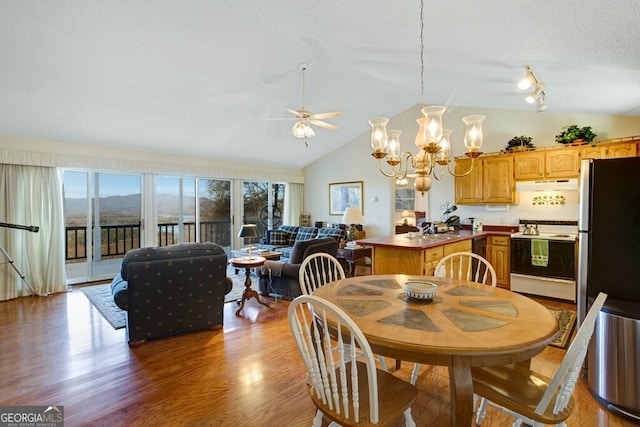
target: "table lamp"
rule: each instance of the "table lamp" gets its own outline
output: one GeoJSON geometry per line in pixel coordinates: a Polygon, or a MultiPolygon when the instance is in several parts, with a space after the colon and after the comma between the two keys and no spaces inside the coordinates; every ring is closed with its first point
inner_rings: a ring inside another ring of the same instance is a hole
{"type": "Polygon", "coordinates": [[[343,215],[342,223],[346,225],[350,225],[347,236],[347,240],[355,240],[359,234],[358,230],[356,227],[357,224],[363,224],[364,220],[363,216],[359,207],[347,207],[343,215]]]}
{"type": "Polygon", "coordinates": [[[257,227],[257,225],[253,224],[243,224],[237,236],[244,239],[245,243],[249,240],[249,244],[248,251],[249,256],[251,259],[251,253],[252,249],[251,245],[251,241],[255,238],[260,236],[257,227]]]}

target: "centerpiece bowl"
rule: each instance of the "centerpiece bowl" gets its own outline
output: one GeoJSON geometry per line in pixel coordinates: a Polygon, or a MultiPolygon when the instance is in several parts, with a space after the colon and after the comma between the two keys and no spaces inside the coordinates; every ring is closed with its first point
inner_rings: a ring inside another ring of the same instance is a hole
{"type": "Polygon", "coordinates": [[[417,300],[426,301],[431,301],[435,297],[437,289],[437,285],[435,283],[423,281],[409,281],[404,284],[405,293],[409,297],[417,300]]]}

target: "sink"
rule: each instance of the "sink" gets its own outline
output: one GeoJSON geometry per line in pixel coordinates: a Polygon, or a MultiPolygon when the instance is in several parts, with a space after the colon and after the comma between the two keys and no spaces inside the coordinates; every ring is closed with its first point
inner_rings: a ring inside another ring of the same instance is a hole
{"type": "Polygon", "coordinates": [[[405,237],[412,240],[448,240],[452,238],[452,236],[449,236],[437,234],[417,235],[413,236],[409,234],[405,237]]]}

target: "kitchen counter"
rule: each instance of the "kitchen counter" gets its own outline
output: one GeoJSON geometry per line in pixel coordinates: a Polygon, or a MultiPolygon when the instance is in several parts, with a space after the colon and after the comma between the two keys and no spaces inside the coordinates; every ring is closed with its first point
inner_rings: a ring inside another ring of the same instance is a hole
{"type": "Polygon", "coordinates": [[[356,240],[359,245],[372,247],[372,274],[399,274],[422,275],[433,275],[435,267],[444,256],[457,252],[472,252],[472,239],[494,235],[510,236],[511,232],[503,231],[485,231],[458,230],[450,232],[410,237],[410,233],[356,240]]]}
{"type": "Polygon", "coordinates": [[[382,247],[390,247],[420,250],[429,249],[448,244],[490,235],[499,235],[510,236],[511,232],[497,231],[483,231],[457,230],[444,233],[440,233],[431,235],[424,235],[417,237],[409,237],[409,233],[358,240],[357,243],[363,246],[382,247]]]}

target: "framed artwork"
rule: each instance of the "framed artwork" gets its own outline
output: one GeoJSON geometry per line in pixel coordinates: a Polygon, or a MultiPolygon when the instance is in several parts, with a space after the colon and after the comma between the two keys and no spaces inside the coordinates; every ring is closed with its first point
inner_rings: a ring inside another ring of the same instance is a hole
{"type": "Polygon", "coordinates": [[[330,215],[342,215],[347,207],[359,207],[361,212],[364,214],[363,207],[363,181],[357,181],[353,182],[329,183],[329,205],[330,215]]]}
{"type": "Polygon", "coordinates": [[[415,189],[411,187],[397,187],[395,190],[395,211],[415,211],[415,189]]]}

